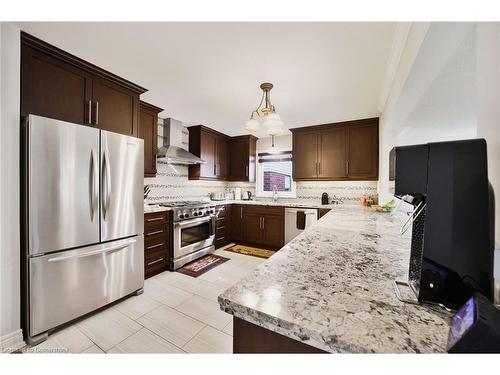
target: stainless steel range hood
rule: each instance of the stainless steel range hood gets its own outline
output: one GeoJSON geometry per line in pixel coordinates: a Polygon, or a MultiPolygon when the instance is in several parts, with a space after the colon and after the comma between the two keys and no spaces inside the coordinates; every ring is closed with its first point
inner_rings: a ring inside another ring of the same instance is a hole
{"type": "Polygon", "coordinates": [[[157,159],[164,159],[169,163],[174,164],[189,165],[202,164],[206,162],[185,149],[189,147],[189,131],[183,126],[182,122],[171,118],[163,119],[163,134],[159,134],[163,139],[163,146],[159,147],[157,154],[157,159]]]}

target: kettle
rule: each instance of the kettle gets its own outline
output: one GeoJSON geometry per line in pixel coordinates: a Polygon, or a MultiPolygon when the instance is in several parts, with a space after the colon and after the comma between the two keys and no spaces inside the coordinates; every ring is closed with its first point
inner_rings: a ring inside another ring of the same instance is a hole
{"type": "Polygon", "coordinates": [[[245,200],[251,200],[252,194],[252,192],[250,191],[244,191],[246,192],[242,192],[242,198],[240,199],[245,200]]]}

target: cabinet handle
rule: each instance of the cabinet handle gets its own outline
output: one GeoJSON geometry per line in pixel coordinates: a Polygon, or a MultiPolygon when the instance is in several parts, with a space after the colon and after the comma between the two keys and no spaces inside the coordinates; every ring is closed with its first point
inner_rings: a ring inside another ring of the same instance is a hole
{"type": "Polygon", "coordinates": [[[318,175],[321,175],[321,162],[318,162],[318,175]]]}
{"type": "Polygon", "coordinates": [[[319,163],[315,162],[315,174],[318,175],[318,164],[319,163]]]}
{"type": "Polygon", "coordinates": [[[96,116],[95,125],[98,125],[99,123],[99,103],[100,102],[96,101],[96,116]]]}
{"type": "Polygon", "coordinates": [[[159,230],[157,231],[146,233],[146,236],[151,236],[157,234],[163,233],[163,230],[159,230]]]}
{"type": "Polygon", "coordinates": [[[165,243],[160,243],[158,244],[147,247],[146,246],[146,250],[148,250],[163,246],[164,244],[165,243]]]}
{"type": "Polygon", "coordinates": [[[349,175],[349,161],[346,161],[346,175],[349,175]]]}
{"type": "Polygon", "coordinates": [[[87,121],[90,126],[92,122],[92,102],[90,99],[88,102],[88,121],[87,121]]]}
{"type": "Polygon", "coordinates": [[[240,207],[240,218],[243,219],[243,207],[240,207]]]}
{"type": "Polygon", "coordinates": [[[262,229],[265,229],[265,217],[262,217],[262,229]]]}
{"type": "Polygon", "coordinates": [[[159,258],[161,259],[158,259],[154,261],[147,263],[147,266],[149,266],[159,262],[163,261],[164,258],[159,258]]]}
{"type": "Polygon", "coordinates": [[[163,217],[160,217],[156,218],[146,219],[147,222],[152,222],[156,221],[163,220],[163,217]]]}
{"type": "Polygon", "coordinates": [[[248,164],[245,169],[246,173],[245,171],[245,176],[248,177],[249,173],[249,169],[248,164]]]}

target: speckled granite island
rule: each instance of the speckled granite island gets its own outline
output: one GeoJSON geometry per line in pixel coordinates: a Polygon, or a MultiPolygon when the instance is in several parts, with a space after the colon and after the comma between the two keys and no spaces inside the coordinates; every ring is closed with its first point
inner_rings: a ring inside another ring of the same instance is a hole
{"type": "Polygon", "coordinates": [[[407,279],[410,239],[409,235],[401,237],[399,233],[400,226],[406,215],[394,215],[376,212],[372,209],[345,205],[334,209],[285,246],[250,274],[220,295],[218,299],[222,310],[234,315],[234,352],[240,352],[241,342],[262,342],[263,348],[269,348],[267,342],[275,337],[282,338],[284,347],[291,343],[292,352],[301,352],[293,344],[306,348],[334,353],[422,353],[445,352],[448,331],[451,314],[428,306],[407,304],[399,301],[395,295],[392,283],[393,279],[407,279]]]}

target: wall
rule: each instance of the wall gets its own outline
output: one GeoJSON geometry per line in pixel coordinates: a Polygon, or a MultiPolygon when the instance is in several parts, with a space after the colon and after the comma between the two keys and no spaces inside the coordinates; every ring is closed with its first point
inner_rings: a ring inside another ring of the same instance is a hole
{"type": "MultiPolygon", "coordinates": [[[[300,181],[296,183],[297,199],[308,201],[320,201],[322,192],[327,192],[331,198],[335,196],[343,200],[347,203],[357,203],[361,195],[365,193],[369,195],[373,195],[377,193],[377,181],[300,181]]],[[[292,150],[292,145],[293,141],[292,134],[287,134],[275,137],[274,145],[277,151],[288,151],[292,150]]],[[[257,153],[263,152],[267,152],[271,149],[272,143],[271,137],[257,139],[257,153]]]]}
{"type": "Polygon", "coordinates": [[[12,25],[1,22],[0,29],[0,67],[1,71],[0,94],[0,151],[1,155],[0,170],[0,276],[0,351],[12,351],[24,345],[20,323],[20,234],[19,230],[20,212],[19,158],[20,86],[20,30],[12,25]]]}
{"type": "MultiPolygon", "coordinates": [[[[430,24],[414,23],[410,27],[388,98],[380,119],[380,169],[379,192],[382,201],[391,198],[388,188],[388,155],[391,148],[397,145],[412,144],[436,141],[482,137],[488,141],[488,166],[489,178],[496,192],[496,242],[500,245],[500,172],[498,168],[500,157],[500,137],[499,112],[500,72],[499,55],[500,27],[498,23],[434,23],[430,24]]],[[[500,251],[496,251],[495,277],[500,280],[500,251]]]]}

